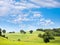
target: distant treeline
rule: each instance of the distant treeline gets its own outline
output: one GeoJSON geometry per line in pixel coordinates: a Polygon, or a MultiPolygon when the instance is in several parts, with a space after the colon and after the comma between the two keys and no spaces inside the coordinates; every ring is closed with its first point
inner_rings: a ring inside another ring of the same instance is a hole
{"type": "Polygon", "coordinates": [[[60,36],[60,28],[55,28],[51,29],[36,29],[36,31],[39,31],[48,32],[46,31],[50,32],[55,36],[60,36]]]}
{"type": "MultiPolygon", "coordinates": [[[[55,28],[51,29],[36,29],[36,31],[39,31],[48,32],[46,31],[50,32],[55,36],[60,36],[60,28],[55,28]]],[[[5,34],[6,32],[6,30],[4,28],[3,31],[0,27],[0,36],[3,34],[1,33],[5,34]]],[[[25,34],[26,34],[26,30],[25,32],[23,29],[18,32],[25,34]]],[[[28,31],[32,34],[34,30],[33,30],[28,31]]],[[[13,32],[8,32],[11,33],[15,33],[15,31],[11,31],[13,32]]]]}

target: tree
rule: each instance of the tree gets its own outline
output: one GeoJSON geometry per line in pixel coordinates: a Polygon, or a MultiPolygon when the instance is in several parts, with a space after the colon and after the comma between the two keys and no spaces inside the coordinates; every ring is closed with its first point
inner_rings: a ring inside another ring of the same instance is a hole
{"type": "Polygon", "coordinates": [[[55,28],[52,29],[54,30],[52,31],[57,32],[57,29],[55,28]]]}
{"type": "Polygon", "coordinates": [[[0,27],[0,37],[2,34],[1,30],[2,30],[0,27]]]}
{"type": "Polygon", "coordinates": [[[45,34],[44,32],[43,37],[43,39],[45,43],[46,43],[50,42],[49,37],[46,32],[45,34]]]}
{"type": "Polygon", "coordinates": [[[28,31],[30,32],[31,35],[33,32],[33,30],[28,31]]]}
{"type": "Polygon", "coordinates": [[[49,30],[45,32],[49,38],[50,39],[55,39],[54,36],[54,32],[53,32],[50,30],[49,30]]]}
{"type": "Polygon", "coordinates": [[[2,30],[3,34],[2,37],[5,37],[6,30],[4,30],[6,29],[2,30]]]}
{"type": "Polygon", "coordinates": [[[38,37],[43,38],[44,42],[47,43],[51,41],[49,40],[54,40],[55,39],[53,34],[52,30],[48,29],[50,30],[46,29],[45,28],[45,33],[43,35],[41,34],[38,35],[38,37]]]}
{"type": "Polygon", "coordinates": [[[60,36],[60,28],[54,28],[51,30],[53,30],[55,34],[53,35],[56,36],[60,36]]]}
{"type": "Polygon", "coordinates": [[[44,40],[45,43],[51,42],[50,41],[48,36],[44,36],[43,40],[44,40]]]}
{"type": "Polygon", "coordinates": [[[24,33],[25,31],[24,30],[20,30],[20,33],[24,33]]]}
{"type": "Polygon", "coordinates": [[[46,31],[43,35],[43,38],[45,43],[50,42],[50,40],[55,39],[53,35],[50,31],[46,31]]]}
{"type": "Polygon", "coordinates": [[[43,31],[43,29],[36,29],[36,31],[43,31]]]}
{"type": "Polygon", "coordinates": [[[23,33],[26,34],[25,30],[23,33]]]}
{"type": "Polygon", "coordinates": [[[2,32],[5,33],[6,33],[6,32],[5,28],[2,32]]]}

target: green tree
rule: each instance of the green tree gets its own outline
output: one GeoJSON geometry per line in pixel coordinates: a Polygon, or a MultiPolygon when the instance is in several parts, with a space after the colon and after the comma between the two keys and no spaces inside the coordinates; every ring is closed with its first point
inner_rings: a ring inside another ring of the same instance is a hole
{"type": "Polygon", "coordinates": [[[38,37],[43,38],[44,42],[46,43],[51,42],[49,41],[53,39],[54,40],[55,39],[53,34],[54,32],[50,29],[44,29],[44,33],[45,32],[43,35],[39,34],[38,37]]]}
{"type": "Polygon", "coordinates": [[[36,31],[43,31],[43,29],[36,29],[36,31]]]}
{"type": "Polygon", "coordinates": [[[30,32],[31,35],[33,32],[33,30],[28,31],[30,32]]]}
{"type": "Polygon", "coordinates": [[[0,37],[2,34],[2,30],[1,32],[2,29],[0,27],[0,37]]]}
{"type": "Polygon", "coordinates": [[[50,42],[50,40],[55,39],[52,33],[51,31],[50,33],[50,29],[49,31],[45,31],[44,35],[43,33],[43,38],[45,43],[50,42]]]}
{"type": "Polygon", "coordinates": [[[23,33],[26,34],[25,30],[23,33]]]}
{"type": "Polygon", "coordinates": [[[49,37],[47,34],[44,34],[43,37],[44,42],[46,43],[50,42],[49,37]]]}
{"type": "Polygon", "coordinates": [[[20,33],[24,33],[25,31],[24,30],[20,30],[20,33]]]}
{"type": "Polygon", "coordinates": [[[2,37],[5,37],[6,30],[4,29],[2,31],[3,33],[2,37]]]}
{"type": "Polygon", "coordinates": [[[3,31],[2,29],[3,34],[7,33],[6,32],[5,28],[3,31]]]}
{"type": "Polygon", "coordinates": [[[47,30],[46,32],[45,30],[45,35],[46,33],[49,38],[50,39],[54,39],[54,32],[50,31],[52,30],[47,30]]]}

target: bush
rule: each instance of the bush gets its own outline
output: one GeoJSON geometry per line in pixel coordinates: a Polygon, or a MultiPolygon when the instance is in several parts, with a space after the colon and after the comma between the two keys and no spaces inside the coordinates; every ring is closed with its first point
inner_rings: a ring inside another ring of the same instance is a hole
{"type": "Polygon", "coordinates": [[[5,35],[2,35],[2,37],[5,37],[5,35]]]}
{"type": "Polygon", "coordinates": [[[60,36],[60,33],[57,33],[53,36],[60,36]]]}
{"type": "Polygon", "coordinates": [[[8,39],[8,37],[4,37],[7,39],[8,39]]]}
{"type": "Polygon", "coordinates": [[[55,38],[53,36],[49,36],[49,39],[54,40],[55,38]]]}
{"type": "Polygon", "coordinates": [[[26,34],[25,30],[23,33],[26,34]]]}
{"type": "Polygon", "coordinates": [[[43,37],[42,34],[38,34],[38,37],[42,38],[43,37]]]}
{"type": "Polygon", "coordinates": [[[19,38],[17,41],[21,41],[19,38]]]}

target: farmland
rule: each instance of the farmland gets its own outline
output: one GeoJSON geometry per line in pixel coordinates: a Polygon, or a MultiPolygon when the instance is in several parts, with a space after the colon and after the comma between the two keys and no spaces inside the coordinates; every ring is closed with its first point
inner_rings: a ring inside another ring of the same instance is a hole
{"type": "Polygon", "coordinates": [[[50,42],[48,43],[44,43],[43,38],[39,38],[38,35],[39,33],[43,34],[44,32],[39,31],[35,31],[35,33],[34,31],[31,35],[28,31],[26,34],[16,33],[10,33],[12,34],[8,33],[4,34],[7,35],[5,36],[9,38],[8,39],[1,37],[0,38],[0,45],[28,45],[26,44],[31,45],[60,45],[60,37],[55,37],[55,40],[50,40],[50,42]],[[20,41],[17,40],[20,39],[20,41]]]}

